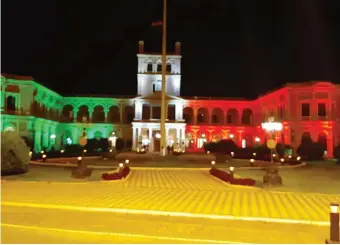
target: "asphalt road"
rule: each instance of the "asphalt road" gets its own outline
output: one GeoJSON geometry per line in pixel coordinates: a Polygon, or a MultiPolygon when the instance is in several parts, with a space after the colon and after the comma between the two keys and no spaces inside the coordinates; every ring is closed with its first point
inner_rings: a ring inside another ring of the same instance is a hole
{"type": "Polygon", "coordinates": [[[122,214],[95,212],[68,211],[64,210],[2,206],[1,235],[1,243],[324,243],[329,233],[329,228],[307,225],[279,224],[257,222],[235,221],[217,220],[190,218],[182,218],[158,216],[122,214]]]}

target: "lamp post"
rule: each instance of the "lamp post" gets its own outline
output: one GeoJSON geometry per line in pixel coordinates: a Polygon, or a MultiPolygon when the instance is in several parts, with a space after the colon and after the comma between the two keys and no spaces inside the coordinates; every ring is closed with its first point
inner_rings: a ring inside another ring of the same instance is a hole
{"type": "Polygon", "coordinates": [[[268,133],[270,134],[271,138],[271,139],[267,141],[267,145],[271,150],[271,162],[273,162],[273,149],[275,149],[277,141],[276,138],[276,133],[282,131],[283,127],[282,123],[280,122],[275,121],[274,117],[270,117],[268,121],[261,124],[262,129],[263,129],[268,133]]]}
{"type": "MultiPolygon", "coordinates": [[[[280,122],[275,121],[273,117],[270,117],[268,121],[261,124],[262,128],[271,135],[271,139],[267,141],[267,145],[271,150],[271,163],[273,163],[273,149],[275,149],[276,145],[276,133],[282,131],[283,127],[282,123],[280,122]],[[275,136],[275,141],[274,139],[275,136]]],[[[282,178],[278,173],[278,168],[274,166],[270,166],[267,170],[267,172],[263,178],[263,183],[271,186],[282,185],[282,178]]]]}
{"type": "Polygon", "coordinates": [[[166,106],[165,96],[166,94],[166,30],[167,10],[167,0],[163,0],[163,17],[162,44],[162,79],[161,100],[161,116],[160,131],[161,137],[162,135],[160,142],[161,152],[160,156],[165,156],[166,152],[166,137],[167,137],[165,132],[166,106]]]}

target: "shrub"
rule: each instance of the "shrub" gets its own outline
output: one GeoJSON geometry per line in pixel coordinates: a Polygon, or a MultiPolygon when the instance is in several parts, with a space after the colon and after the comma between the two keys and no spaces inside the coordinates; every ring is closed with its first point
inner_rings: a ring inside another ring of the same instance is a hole
{"type": "Polygon", "coordinates": [[[230,154],[230,152],[234,152],[237,151],[238,147],[233,140],[221,140],[217,142],[211,142],[204,144],[204,147],[205,151],[209,151],[212,153],[217,153],[230,154]]]}
{"type": "Polygon", "coordinates": [[[120,150],[124,149],[124,140],[121,138],[117,138],[116,141],[116,150],[118,151],[122,151],[120,150]]]}
{"type": "Polygon", "coordinates": [[[337,163],[339,163],[340,161],[340,145],[339,145],[335,147],[334,146],[333,154],[334,158],[338,160],[337,163]]]}
{"type": "Polygon", "coordinates": [[[210,172],[210,174],[224,181],[234,185],[238,185],[253,186],[256,184],[256,181],[252,179],[248,178],[243,178],[237,179],[227,172],[220,170],[216,168],[211,168],[209,172],[210,172]]]}
{"type": "Polygon", "coordinates": [[[65,148],[65,153],[73,155],[73,154],[78,155],[82,153],[83,147],[81,145],[77,144],[72,144],[70,145],[66,145],[65,148]]]}
{"type": "Polygon", "coordinates": [[[275,148],[275,152],[280,156],[278,157],[284,157],[286,153],[286,152],[288,149],[292,149],[293,148],[289,145],[284,144],[280,143],[278,143],[275,148]]]}
{"type": "Polygon", "coordinates": [[[115,172],[116,173],[103,173],[102,175],[102,179],[105,180],[117,180],[121,179],[121,175],[120,177],[119,173],[115,172]]]}
{"type": "Polygon", "coordinates": [[[28,171],[28,166],[30,159],[29,152],[30,150],[23,139],[15,132],[11,131],[1,132],[1,175],[24,173],[28,171]]]}
{"type": "Polygon", "coordinates": [[[298,154],[305,159],[310,160],[308,161],[318,160],[322,160],[324,155],[324,146],[321,144],[317,142],[316,142],[304,141],[306,142],[302,142],[297,151],[298,154]]]}
{"type": "Polygon", "coordinates": [[[243,178],[237,179],[233,178],[230,180],[230,184],[237,185],[252,186],[254,186],[256,183],[256,181],[252,179],[248,178],[243,178]]]}

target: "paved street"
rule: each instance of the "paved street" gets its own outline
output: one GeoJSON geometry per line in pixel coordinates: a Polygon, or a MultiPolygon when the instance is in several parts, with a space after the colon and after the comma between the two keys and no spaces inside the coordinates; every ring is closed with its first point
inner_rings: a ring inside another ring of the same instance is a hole
{"type": "Polygon", "coordinates": [[[227,186],[212,178],[207,171],[153,170],[132,170],[131,176],[124,182],[61,183],[6,181],[2,182],[2,202],[14,202],[38,204],[66,205],[82,207],[109,208],[164,211],[171,212],[182,212],[198,214],[229,215],[240,217],[257,217],[277,219],[289,219],[309,221],[318,221],[329,222],[329,203],[334,202],[340,202],[340,195],[292,193],[287,192],[283,193],[253,188],[227,186]]]}
{"type": "Polygon", "coordinates": [[[309,225],[287,224],[278,224],[258,222],[232,221],[204,219],[182,218],[159,216],[104,213],[85,212],[32,208],[19,208],[2,206],[2,243],[323,243],[329,232],[329,228],[309,225]]]}

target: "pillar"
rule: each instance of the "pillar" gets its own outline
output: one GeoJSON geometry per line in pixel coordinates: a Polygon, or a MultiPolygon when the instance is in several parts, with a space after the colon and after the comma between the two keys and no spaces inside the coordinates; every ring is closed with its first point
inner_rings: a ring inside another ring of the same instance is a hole
{"type": "Polygon", "coordinates": [[[5,110],[5,103],[6,99],[5,86],[4,86],[1,91],[1,112],[4,112],[5,110]]]}
{"type": "Polygon", "coordinates": [[[185,148],[185,127],[183,128],[181,128],[181,137],[180,135],[181,141],[181,147],[183,151],[185,148]]]}
{"type": "Polygon", "coordinates": [[[42,147],[45,148],[49,149],[49,135],[48,131],[43,131],[43,135],[42,140],[43,138],[42,147]]]}
{"type": "Polygon", "coordinates": [[[181,131],[178,127],[176,130],[176,143],[178,146],[179,147],[180,147],[181,139],[181,131]]]}
{"type": "Polygon", "coordinates": [[[153,119],[153,115],[152,104],[149,105],[150,111],[150,119],[153,119]]]}
{"type": "Polygon", "coordinates": [[[152,152],[153,152],[153,139],[152,135],[153,133],[153,129],[152,128],[148,128],[149,132],[149,137],[148,135],[149,139],[149,151],[152,152]]]}
{"type": "Polygon", "coordinates": [[[121,104],[117,107],[119,107],[120,117],[120,124],[124,124],[124,117],[123,119],[124,113],[123,114],[124,110],[124,106],[125,105],[121,104]]]}
{"type": "Polygon", "coordinates": [[[36,152],[40,152],[41,150],[41,131],[35,131],[34,138],[34,149],[36,152]]]}
{"type": "Polygon", "coordinates": [[[137,146],[136,141],[136,129],[134,126],[132,129],[132,139],[133,143],[132,141],[133,144],[132,149],[135,150],[136,150],[137,146]]]}
{"type": "Polygon", "coordinates": [[[141,129],[143,129],[139,127],[138,129],[137,127],[137,144],[139,148],[139,143],[141,139],[141,129]]]}
{"type": "MultiPolygon", "coordinates": [[[[169,128],[167,128],[165,129],[166,135],[165,134],[166,140],[166,146],[165,146],[166,148],[169,144],[168,136],[169,134],[169,128]]],[[[162,135],[161,137],[163,137],[162,135]]]]}
{"type": "Polygon", "coordinates": [[[193,117],[193,124],[196,125],[197,125],[197,116],[198,112],[197,108],[194,108],[193,111],[194,112],[193,115],[194,119],[193,117]]]}
{"type": "Polygon", "coordinates": [[[89,115],[88,122],[91,122],[92,121],[93,111],[94,113],[94,108],[88,108],[89,115]]]}
{"type": "Polygon", "coordinates": [[[108,108],[104,108],[105,124],[106,123],[108,123],[108,117],[109,109],[108,108]]]}
{"type": "Polygon", "coordinates": [[[77,121],[77,117],[79,110],[78,108],[74,108],[73,111],[73,122],[76,123],[77,121]]]}

